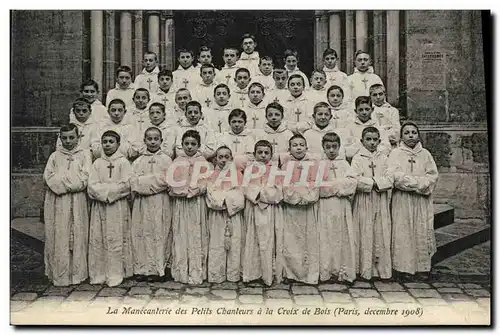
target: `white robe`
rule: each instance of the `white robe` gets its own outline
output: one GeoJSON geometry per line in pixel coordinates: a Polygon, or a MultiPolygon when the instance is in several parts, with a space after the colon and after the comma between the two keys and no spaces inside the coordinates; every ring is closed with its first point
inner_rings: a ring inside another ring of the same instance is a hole
{"type": "Polygon", "coordinates": [[[204,110],[213,106],[213,104],[216,104],[214,100],[214,90],[217,85],[215,81],[210,84],[206,85],[203,81],[195,85],[191,93],[192,95],[192,99],[199,102],[204,110]]]}
{"type": "Polygon", "coordinates": [[[44,216],[45,238],[44,252],[45,274],[55,286],[65,286],[78,284],[88,278],[88,267],[87,263],[89,220],[86,190],[92,160],[90,152],[77,147],[71,151],[61,148],[50,155],[43,174],[44,181],[48,188],[45,195],[44,208],[44,216]]]}
{"type": "MultiPolygon", "coordinates": [[[[106,106],[103,105],[102,102],[97,99],[91,104],[91,114],[90,119],[91,119],[93,123],[98,123],[105,119],[109,118],[109,115],[106,106]]],[[[72,123],[77,123],[80,121],[77,121],[73,111],[72,107],[69,114],[69,122],[72,123]]]]}
{"type": "Polygon", "coordinates": [[[278,158],[279,154],[287,153],[289,146],[289,141],[293,134],[288,128],[286,121],[282,121],[276,130],[275,130],[266,123],[261,131],[255,131],[255,141],[266,140],[270,142],[273,146],[273,156],[278,158]]]}
{"type": "Polygon", "coordinates": [[[329,280],[332,276],[341,281],[347,280],[351,282],[356,279],[355,266],[355,233],[353,227],[352,212],[350,199],[355,192],[356,188],[356,182],[353,171],[345,159],[338,156],[333,160],[325,160],[325,168],[322,180],[332,185],[330,186],[321,186],[319,190],[318,213],[319,257],[320,280],[324,281],[329,280]]]}
{"type": "MultiPolygon", "coordinates": [[[[78,146],[83,149],[88,149],[92,151],[91,148],[92,148],[91,144],[94,139],[97,138],[98,124],[91,118],[83,123],[75,119],[72,123],[76,125],[78,129],[79,142],[78,146]]],[[[62,148],[62,143],[58,135],[56,142],[56,149],[62,148]]]]}
{"type": "MultiPolygon", "coordinates": [[[[252,78],[259,72],[259,65],[260,59],[259,52],[257,51],[252,52],[252,54],[247,54],[247,53],[243,51],[240,55],[240,56],[236,64],[239,68],[244,68],[248,69],[252,78]]],[[[254,81],[253,78],[252,81],[254,81]]]]}
{"type": "MultiPolygon", "coordinates": [[[[243,269],[243,281],[247,282],[261,278],[266,285],[270,286],[273,281],[273,277],[276,277],[276,282],[280,283],[283,278],[283,269],[284,265],[282,252],[283,244],[283,211],[279,204],[283,198],[282,185],[276,183],[272,187],[268,181],[272,160],[265,165],[266,173],[259,177],[251,180],[245,190],[245,197],[247,200],[245,209],[246,231],[242,265],[243,269]]],[[[257,166],[252,169],[253,174],[257,172],[257,166]]]]}
{"type": "Polygon", "coordinates": [[[305,84],[304,88],[305,90],[309,89],[310,86],[309,79],[297,66],[294,70],[289,70],[287,67],[286,69],[288,73],[288,78],[289,78],[293,75],[297,74],[301,76],[304,80],[304,84],[305,84]]]}
{"type": "Polygon", "coordinates": [[[236,185],[233,185],[229,182],[216,183],[220,173],[222,178],[231,176],[229,170],[216,167],[207,186],[206,203],[208,207],[208,227],[210,232],[208,258],[208,282],[219,283],[226,281],[235,282],[240,280],[241,269],[242,245],[242,234],[244,221],[243,212],[245,205],[243,190],[239,185],[242,179],[239,175],[235,178],[240,182],[236,185]]]}
{"type": "Polygon", "coordinates": [[[264,98],[257,106],[248,99],[242,109],[245,111],[247,118],[247,122],[246,127],[249,129],[255,129],[259,130],[263,129],[265,123],[267,122],[266,117],[266,108],[268,104],[268,101],[265,96],[264,98]]]}
{"type": "Polygon", "coordinates": [[[230,102],[234,108],[244,109],[246,105],[249,101],[248,91],[249,87],[249,85],[242,89],[235,85],[231,89],[231,93],[230,102]]]}
{"type": "Polygon", "coordinates": [[[393,139],[394,142],[399,142],[400,136],[400,129],[401,127],[399,115],[399,111],[387,102],[386,102],[380,107],[374,105],[374,110],[372,114],[372,117],[376,122],[378,126],[386,131],[389,137],[393,139]]]}
{"type": "Polygon", "coordinates": [[[184,133],[189,130],[196,130],[200,135],[200,141],[201,141],[199,150],[204,156],[207,159],[211,158],[215,153],[216,148],[216,138],[214,134],[209,130],[204,121],[200,120],[198,124],[194,126],[189,123],[184,119],[175,129],[175,136],[176,140],[175,145],[175,153],[176,157],[185,156],[184,151],[182,147],[182,138],[184,133]]]}
{"type": "Polygon", "coordinates": [[[150,94],[157,91],[158,89],[158,73],[161,71],[157,65],[151,72],[148,72],[144,67],[143,70],[136,77],[134,82],[134,86],[136,89],[141,88],[147,89],[150,94]]]}
{"type": "Polygon", "coordinates": [[[320,102],[324,102],[328,103],[327,94],[327,88],[325,87],[319,90],[315,89],[311,86],[307,92],[308,99],[311,101],[311,106],[314,107],[314,105],[320,102]]]}
{"type": "MultiPolygon", "coordinates": [[[[162,152],[172,158],[174,157],[176,139],[176,135],[175,128],[172,128],[165,119],[161,124],[157,125],[153,125],[152,123],[148,122],[145,127],[147,129],[150,127],[155,127],[159,129],[162,133],[162,137],[163,141],[161,147],[162,152]]],[[[140,154],[144,154],[147,150],[146,146],[144,142],[138,144],[138,149],[140,154]]]]}
{"type": "Polygon", "coordinates": [[[313,106],[311,102],[308,98],[307,93],[304,91],[299,97],[295,97],[290,94],[286,100],[283,105],[284,109],[284,116],[283,120],[287,121],[289,127],[292,132],[297,133],[303,133],[304,129],[301,128],[300,125],[309,123],[315,121],[312,119],[313,111],[313,106]]]}
{"type": "Polygon", "coordinates": [[[129,161],[118,151],[110,157],[104,155],[93,163],[88,182],[88,193],[91,201],[91,211],[89,245],[89,272],[91,284],[101,284],[105,283],[110,287],[119,285],[123,279],[133,274],[133,261],[131,239],[131,214],[127,197],[130,193],[130,178],[133,174],[132,168],[129,161]]]}
{"type": "Polygon", "coordinates": [[[199,69],[195,68],[192,64],[189,68],[185,69],[179,64],[177,70],[173,71],[173,83],[176,90],[183,88],[187,88],[191,92],[194,87],[199,83],[200,73],[199,69]]]}
{"type": "Polygon", "coordinates": [[[134,108],[127,112],[127,121],[133,128],[133,132],[134,136],[138,141],[144,137],[144,133],[150,120],[149,113],[149,107],[144,108],[146,109],[141,110],[134,108]]]}
{"type": "Polygon", "coordinates": [[[114,123],[111,119],[101,122],[98,126],[96,134],[91,143],[92,151],[95,158],[97,158],[105,156],[102,150],[101,142],[101,138],[105,131],[112,130],[116,132],[120,135],[120,144],[118,151],[123,154],[126,158],[131,159],[137,156],[140,148],[143,142],[143,135],[141,138],[133,126],[127,121],[131,119],[125,119],[118,124],[114,123]]]}
{"type": "Polygon", "coordinates": [[[164,271],[171,253],[172,241],[171,231],[172,209],[167,191],[166,173],[172,162],[171,158],[160,150],[154,153],[147,151],[133,162],[134,176],[130,179],[131,191],[137,193],[133,203],[131,229],[134,260],[133,266],[134,274],[145,275],[155,275],[164,276],[164,271]]]}
{"type": "Polygon", "coordinates": [[[251,82],[257,82],[263,85],[265,90],[265,94],[268,95],[270,92],[275,86],[275,81],[274,81],[272,72],[268,75],[267,76],[263,74],[259,69],[258,72],[252,77],[251,82]]]}
{"type": "Polygon", "coordinates": [[[309,168],[307,180],[309,184],[308,186],[302,186],[294,185],[295,182],[299,181],[302,170],[299,166],[304,162],[308,161],[317,162],[318,157],[308,154],[299,162],[288,153],[280,158],[282,164],[281,169],[285,170],[288,162],[294,163],[292,178],[290,184],[287,186],[283,183],[283,210],[284,214],[283,237],[283,246],[282,250],[284,263],[283,276],[286,278],[310,284],[317,284],[319,277],[319,242],[318,229],[317,206],[316,204],[319,199],[319,190],[315,185],[316,176],[317,172],[313,166],[309,168]]]}
{"type": "Polygon", "coordinates": [[[151,104],[154,103],[160,103],[164,105],[166,109],[166,114],[168,112],[167,111],[173,109],[176,104],[175,99],[176,92],[173,88],[173,86],[170,88],[168,92],[164,92],[164,91],[158,88],[155,92],[152,92],[151,97],[151,104]]]}
{"type": "Polygon", "coordinates": [[[286,102],[290,94],[289,90],[287,88],[281,89],[276,88],[275,85],[266,93],[269,102],[276,102],[285,107],[286,102]]]}
{"type": "Polygon", "coordinates": [[[361,72],[356,68],[354,69],[354,73],[348,76],[348,80],[350,88],[350,98],[353,104],[356,98],[360,96],[369,96],[369,89],[372,85],[377,84],[383,84],[382,80],[378,75],[374,73],[374,69],[371,65],[366,72],[361,72]]]}
{"type": "Polygon", "coordinates": [[[356,174],[357,183],[357,192],[354,199],[353,210],[354,226],[358,235],[356,239],[357,271],[363,278],[368,279],[379,277],[383,279],[389,279],[392,275],[391,248],[391,234],[390,191],[393,185],[393,177],[387,174],[387,154],[381,151],[369,152],[366,148],[362,147],[352,160],[351,165],[356,174]],[[372,188],[375,180],[379,191],[372,188]],[[375,165],[372,172],[371,164],[375,165]]]}
{"type": "Polygon", "coordinates": [[[344,101],[350,101],[350,87],[347,74],[339,70],[337,65],[332,69],[330,69],[325,66],[323,68],[324,73],[325,71],[327,82],[325,86],[327,90],[334,85],[341,87],[343,91],[344,95],[344,101]]]}
{"type": "Polygon", "coordinates": [[[255,131],[245,128],[241,133],[237,134],[233,133],[230,129],[229,131],[219,135],[217,139],[217,143],[216,147],[218,148],[224,145],[231,149],[233,157],[237,155],[241,155],[252,154],[254,150],[255,138],[255,131]]]}
{"type": "Polygon", "coordinates": [[[349,145],[346,145],[346,157],[351,158],[363,147],[361,142],[363,130],[367,127],[374,127],[378,129],[380,134],[381,143],[379,145],[379,150],[384,151],[387,153],[389,152],[391,148],[388,137],[387,132],[382,128],[378,127],[376,122],[373,118],[363,123],[357,116],[354,121],[350,125],[348,128],[349,138],[350,138],[349,145]]]}
{"type": "Polygon", "coordinates": [[[208,128],[217,134],[220,134],[229,131],[230,129],[228,118],[231,111],[234,109],[230,101],[225,106],[221,106],[216,103],[212,104],[210,108],[203,108],[204,119],[208,128]]]}
{"type": "Polygon", "coordinates": [[[394,177],[394,187],[391,206],[392,222],[392,251],[393,269],[402,272],[413,274],[417,272],[429,272],[431,268],[431,259],[436,250],[436,245],[434,229],[434,215],[432,193],[438,180],[438,171],[432,155],[419,143],[412,149],[401,143],[399,147],[391,151],[387,164],[389,169],[388,173],[394,177]]]}
{"type": "Polygon", "coordinates": [[[216,76],[215,80],[219,83],[221,83],[225,84],[230,88],[231,92],[232,95],[232,91],[235,85],[235,81],[234,80],[236,72],[239,68],[239,66],[235,65],[233,67],[229,67],[225,64],[220,70],[216,76]]]}
{"type": "Polygon", "coordinates": [[[115,99],[121,99],[125,103],[125,107],[127,110],[132,108],[136,105],[135,104],[133,100],[133,96],[135,92],[135,87],[132,83],[125,89],[121,89],[119,85],[117,83],[114,88],[108,91],[108,92],[106,96],[106,107],[108,108],[111,101],[115,99]]]}
{"type": "Polygon", "coordinates": [[[322,140],[324,135],[331,132],[335,132],[340,138],[341,144],[339,151],[339,155],[341,158],[345,158],[345,149],[346,145],[343,143],[350,143],[349,133],[347,129],[343,128],[336,128],[330,123],[326,128],[320,129],[316,124],[312,124],[310,128],[304,132],[304,137],[307,141],[308,151],[313,154],[317,155],[323,158],[325,157],[324,150],[322,144],[322,140]]]}
{"type": "Polygon", "coordinates": [[[205,200],[206,184],[203,180],[198,182],[196,187],[190,187],[193,171],[193,166],[196,161],[205,161],[202,155],[198,153],[192,157],[179,157],[174,160],[174,164],[181,161],[189,163],[189,166],[179,167],[174,172],[174,181],[187,181],[184,185],[179,186],[171,185],[169,192],[172,202],[172,231],[173,237],[171,274],[175,281],[190,284],[201,284],[207,277],[208,234],[207,217],[207,210],[205,200]]]}

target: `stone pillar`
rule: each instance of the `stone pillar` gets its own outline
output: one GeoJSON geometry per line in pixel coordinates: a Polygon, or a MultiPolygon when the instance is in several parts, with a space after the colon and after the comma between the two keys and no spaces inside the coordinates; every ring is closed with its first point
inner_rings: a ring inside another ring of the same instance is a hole
{"type": "Polygon", "coordinates": [[[399,36],[400,32],[399,21],[399,11],[394,10],[390,10],[386,12],[387,24],[386,28],[387,30],[386,46],[387,52],[387,81],[386,85],[387,97],[388,102],[393,105],[398,105],[399,95],[399,76],[400,72],[399,65],[399,49],[400,43],[399,36]]]}
{"type": "Polygon", "coordinates": [[[121,11],[120,16],[120,65],[126,65],[132,67],[132,14],[128,11],[121,11]]]}
{"type": "Polygon", "coordinates": [[[379,75],[385,85],[387,81],[386,66],[386,51],[386,17],[384,11],[375,10],[373,13],[373,33],[374,41],[373,60],[375,73],[379,75]]]}
{"type": "Polygon", "coordinates": [[[322,63],[322,56],[323,52],[328,46],[328,14],[324,11],[315,11],[315,30],[314,28],[315,34],[315,62],[314,66],[315,68],[319,67],[322,63]]]}
{"type": "Polygon", "coordinates": [[[337,52],[339,60],[342,58],[341,51],[341,11],[328,11],[329,15],[329,47],[333,49],[337,52]]]}
{"type": "Polygon", "coordinates": [[[166,51],[165,53],[166,33],[165,28],[166,20],[165,11],[163,10],[161,11],[160,20],[160,55],[158,55],[158,64],[161,69],[165,68],[166,62],[166,51]]]}
{"type": "Polygon", "coordinates": [[[100,91],[100,98],[102,101],[102,95],[105,90],[103,87],[103,62],[104,58],[103,51],[103,25],[103,11],[91,11],[91,36],[90,40],[91,46],[91,75],[92,79],[98,83],[100,91]]]}
{"type": "Polygon", "coordinates": [[[165,57],[165,66],[169,69],[174,70],[175,63],[174,42],[174,16],[171,10],[164,11],[165,19],[165,24],[164,28],[165,36],[165,47],[164,51],[165,57]]]}
{"type": "Polygon", "coordinates": [[[117,67],[116,61],[115,48],[115,36],[116,32],[115,15],[115,11],[111,10],[106,10],[105,35],[105,58],[104,63],[105,71],[105,75],[103,91],[106,92],[111,89],[114,88],[116,80],[115,79],[115,71],[117,67]]]}
{"type": "Polygon", "coordinates": [[[160,13],[157,11],[148,11],[148,51],[155,52],[158,56],[160,53],[160,13]]]}
{"type": "Polygon", "coordinates": [[[356,11],[355,18],[356,16],[356,50],[364,50],[369,51],[367,50],[368,44],[367,46],[368,28],[368,15],[367,11],[362,10],[360,11],[356,11]]]}
{"type": "Polygon", "coordinates": [[[143,49],[143,14],[140,10],[134,12],[134,38],[133,42],[134,48],[134,66],[133,70],[136,75],[142,71],[143,49]]]}
{"type": "Polygon", "coordinates": [[[353,73],[354,65],[355,41],[355,32],[354,19],[355,13],[351,10],[346,10],[346,18],[345,23],[346,27],[345,32],[346,30],[346,42],[345,40],[346,50],[345,61],[346,65],[345,70],[348,75],[353,73]]]}

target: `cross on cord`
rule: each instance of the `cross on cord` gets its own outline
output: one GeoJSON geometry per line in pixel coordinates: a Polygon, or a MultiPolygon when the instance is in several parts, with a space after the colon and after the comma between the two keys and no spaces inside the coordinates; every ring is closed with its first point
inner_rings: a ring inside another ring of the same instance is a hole
{"type": "Polygon", "coordinates": [[[151,172],[153,172],[153,164],[157,162],[156,161],[153,156],[148,162],[150,164],[151,168],[151,172]]]}
{"type": "Polygon", "coordinates": [[[329,170],[331,170],[333,173],[335,179],[337,177],[336,174],[335,170],[338,168],[333,164],[335,163],[332,162],[330,167],[329,170]]]}
{"type": "Polygon", "coordinates": [[[299,120],[301,112],[302,113],[299,109],[298,107],[295,113],[297,118],[296,122],[297,121],[298,122],[301,120],[299,120]]]}
{"type": "Polygon", "coordinates": [[[151,91],[151,83],[154,81],[150,78],[149,77],[147,81],[148,83],[148,90],[151,91]]]}
{"type": "Polygon", "coordinates": [[[67,161],[68,159],[68,171],[70,168],[71,162],[75,160],[74,159],[73,156],[68,156],[67,161]]]}
{"type": "Polygon", "coordinates": [[[114,168],[115,167],[112,163],[111,161],[107,167],[109,170],[109,178],[113,177],[112,176],[112,171],[114,168]]]}
{"type": "Polygon", "coordinates": [[[367,84],[368,80],[365,78],[363,78],[362,81],[364,84],[365,89],[367,89],[367,84]]]}
{"type": "Polygon", "coordinates": [[[416,163],[416,162],[412,156],[408,161],[411,165],[411,172],[413,172],[413,164],[416,163]]]}
{"type": "Polygon", "coordinates": [[[238,150],[238,144],[241,143],[238,139],[237,137],[234,141],[233,139],[233,144],[235,144],[235,152],[239,151],[238,150]]]}
{"type": "Polygon", "coordinates": [[[273,101],[277,103],[279,103],[279,101],[278,97],[275,97],[275,99],[273,101]]]}
{"type": "Polygon", "coordinates": [[[256,121],[260,119],[255,115],[252,117],[253,123],[253,128],[256,129],[256,121]]]}
{"type": "Polygon", "coordinates": [[[219,119],[218,123],[219,133],[222,133],[221,129],[222,121],[219,119]]]}
{"type": "Polygon", "coordinates": [[[184,78],[183,82],[184,86],[184,88],[187,88],[187,84],[189,83],[189,79],[188,81],[187,78],[184,78]]]}
{"type": "Polygon", "coordinates": [[[142,132],[142,128],[145,121],[142,119],[142,118],[136,121],[139,123],[140,129],[142,132]]]}
{"type": "Polygon", "coordinates": [[[205,102],[208,108],[209,107],[210,107],[211,100],[207,97],[207,100],[206,98],[205,102]]]}
{"type": "Polygon", "coordinates": [[[166,106],[166,102],[168,102],[169,101],[167,97],[165,95],[164,98],[162,100],[164,105],[166,106]]]}
{"type": "Polygon", "coordinates": [[[225,77],[226,79],[226,84],[228,85],[229,84],[229,80],[231,77],[231,75],[229,74],[225,77]]]}
{"type": "Polygon", "coordinates": [[[375,176],[374,169],[376,166],[375,164],[374,166],[373,160],[369,166],[370,169],[371,167],[372,173],[372,177],[373,177],[375,176]]]}
{"type": "Polygon", "coordinates": [[[246,99],[244,95],[242,95],[239,99],[242,103],[242,107],[244,107],[244,102],[246,99]]]}
{"type": "Polygon", "coordinates": [[[273,147],[273,151],[276,152],[276,147],[278,143],[276,142],[276,138],[274,138],[272,143],[271,143],[273,147]]]}

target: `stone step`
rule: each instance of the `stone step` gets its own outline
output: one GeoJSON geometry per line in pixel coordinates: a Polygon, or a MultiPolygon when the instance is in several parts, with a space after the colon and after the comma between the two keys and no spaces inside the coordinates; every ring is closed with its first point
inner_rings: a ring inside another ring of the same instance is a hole
{"type": "Polygon", "coordinates": [[[445,204],[439,204],[435,203],[433,204],[434,214],[434,229],[438,229],[454,223],[454,209],[452,206],[445,204]]]}
{"type": "Polygon", "coordinates": [[[479,220],[461,220],[435,230],[437,250],[432,260],[433,264],[439,263],[443,260],[459,253],[460,252],[487,241],[491,239],[491,226],[486,222],[479,220]]]}

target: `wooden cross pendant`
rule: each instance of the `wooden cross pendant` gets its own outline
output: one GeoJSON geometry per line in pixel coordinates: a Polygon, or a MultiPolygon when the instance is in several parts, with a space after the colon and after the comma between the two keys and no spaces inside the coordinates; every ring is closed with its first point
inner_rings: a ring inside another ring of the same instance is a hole
{"type": "Polygon", "coordinates": [[[153,164],[157,162],[156,161],[153,156],[148,162],[150,164],[151,168],[151,172],[153,172],[153,164]]]}
{"type": "Polygon", "coordinates": [[[369,166],[369,168],[371,168],[372,173],[372,177],[376,176],[375,175],[374,169],[376,166],[375,164],[374,166],[373,160],[369,166]]]}
{"type": "Polygon", "coordinates": [[[149,77],[147,81],[148,83],[148,90],[151,91],[151,83],[154,81],[150,78],[149,77]]]}
{"type": "Polygon", "coordinates": [[[296,113],[295,111],[296,117],[296,121],[299,122],[300,120],[300,116],[301,112],[297,107],[296,113]]]}
{"type": "Polygon", "coordinates": [[[70,168],[71,162],[74,161],[74,160],[73,156],[70,156],[67,158],[68,162],[68,171],[70,168]]]}
{"type": "Polygon", "coordinates": [[[237,137],[234,141],[233,139],[233,144],[235,144],[235,152],[239,151],[238,150],[238,144],[241,143],[238,139],[237,137]]]}
{"type": "Polygon", "coordinates": [[[209,107],[210,107],[211,100],[207,97],[207,100],[206,98],[205,102],[208,108],[209,107]]]}
{"type": "Polygon", "coordinates": [[[411,167],[411,172],[413,172],[413,164],[416,163],[416,162],[412,156],[408,161],[410,163],[411,167]]]}
{"type": "Polygon", "coordinates": [[[111,161],[107,167],[109,170],[109,178],[113,177],[112,176],[112,171],[114,168],[115,167],[112,163],[111,161]]]}
{"type": "Polygon", "coordinates": [[[365,89],[367,89],[367,84],[368,80],[365,78],[363,78],[362,81],[364,84],[365,89]]]}

